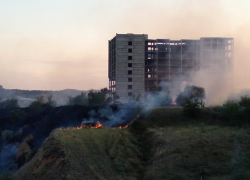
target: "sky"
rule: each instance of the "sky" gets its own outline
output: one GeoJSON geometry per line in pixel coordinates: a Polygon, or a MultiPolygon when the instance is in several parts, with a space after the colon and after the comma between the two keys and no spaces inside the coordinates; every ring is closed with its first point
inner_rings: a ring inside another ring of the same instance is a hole
{"type": "Polygon", "coordinates": [[[234,78],[236,90],[245,89],[250,89],[250,13],[249,9],[250,5],[250,0],[153,0],[108,0],[104,1],[96,0],[24,0],[20,1],[14,0],[0,0],[0,85],[7,89],[48,90],[76,89],[81,90],[98,89],[103,88],[108,86],[108,40],[112,39],[117,33],[121,33],[148,34],[150,39],[160,39],[169,38],[173,40],[184,39],[198,39],[201,37],[234,37],[234,43],[235,52],[234,61],[234,78]]]}

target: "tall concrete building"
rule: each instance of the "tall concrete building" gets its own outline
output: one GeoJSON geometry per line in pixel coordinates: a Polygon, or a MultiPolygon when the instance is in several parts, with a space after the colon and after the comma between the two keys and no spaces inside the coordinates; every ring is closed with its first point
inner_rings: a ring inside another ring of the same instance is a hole
{"type": "MultiPolygon", "coordinates": [[[[234,38],[207,37],[203,37],[198,40],[191,40],[183,39],[179,40],[161,39],[148,39],[148,35],[144,34],[117,34],[114,38],[109,41],[109,89],[111,94],[115,92],[120,98],[121,101],[125,101],[130,98],[139,96],[144,97],[145,93],[155,91],[162,81],[171,83],[174,80],[178,78],[182,81],[190,81],[190,73],[200,70],[201,68],[210,70],[213,75],[217,73],[219,77],[220,72],[232,72],[233,66],[234,38]]],[[[232,82],[232,76],[227,79],[232,82]]]]}

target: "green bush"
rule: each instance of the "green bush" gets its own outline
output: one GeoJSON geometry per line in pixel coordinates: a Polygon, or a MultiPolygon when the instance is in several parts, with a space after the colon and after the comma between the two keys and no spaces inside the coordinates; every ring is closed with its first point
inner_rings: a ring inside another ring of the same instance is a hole
{"type": "Polygon", "coordinates": [[[198,99],[193,100],[189,99],[185,99],[187,100],[183,103],[182,102],[183,111],[185,115],[191,117],[195,117],[199,115],[201,111],[201,104],[198,99]]]}

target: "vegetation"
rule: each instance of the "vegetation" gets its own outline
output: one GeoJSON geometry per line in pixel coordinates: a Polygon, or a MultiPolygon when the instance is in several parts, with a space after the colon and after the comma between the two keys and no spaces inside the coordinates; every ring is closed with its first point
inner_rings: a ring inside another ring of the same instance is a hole
{"type": "Polygon", "coordinates": [[[0,108],[18,108],[19,107],[18,102],[18,100],[16,99],[8,99],[2,102],[0,102],[0,108]]]}
{"type": "Polygon", "coordinates": [[[226,118],[231,120],[235,118],[235,117],[239,115],[240,111],[239,110],[240,107],[238,103],[236,102],[231,101],[227,101],[224,105],[224,112],[223,110],[224,115],[226,118]]]}
{"type": "Polygon", "coordinates": [[[41,95],[42,96],[37,96],[36,99],[36,101],[33,101],[29,106],[30,112],[33,114],[39,113],[43,111],[43,107],[41,106],[46,105],[52,107],[56,105],[56,103],[53,99],[53,97],[51,94],[46,97],[47,101],[45,101],[45,96],[41,95]]]}
{"type": "Polygon", "coordinates": [[[10,118],[12,123],[15,123],[22,119],[24,115],[24,112],[20,109],[14,109],[16,110],[12,110],[10,116],[10,118]]]}
{"type": "Polygon", "coordinates": [[[184,102],[185,104],[186,99],[191,99],[189,100],[198,99],[202,102],[202,99],[205,98],[205,92],[204,88],[195,86],[188,86],[190,85],[186,86],[183,92],[179,93],[176,99],[176,103],[179,105],[183,104],[184,102]]]}
{"type": "Polygon", "coordinates": [[[195,117],[199,115],[201,111],[201,105],[199,101],[198,100],[198,99],[193,100],[193,101],[189,99],[185,99],[187,100],[183,103],[182,104],[183,110],[185,115],[189,116],[190,117],[195,117]]]}
{"type": "Polygon", "coordinates": [[[106,98],[106,96],[109,92],[110,91],[106,88],[102,88],[104,89],[99,90],[101,91],[95,92],[92,90],[91,89],[88,93],[88,101],[90,106],[103,105],[107,103],[106,98]]]}
{"type": "Polygon", "coordinates": [[[77,97],[72,98],[74,97],[69,97],[68,104],[71,105],[80,105],[87,106],[88,104],[88,99],[86,94],[82,92],[81,94],[76,96],[77,97]]]}
{"type": "Polygon", "coordinates": [[[46,104],[45,103],[44,96],[38,96],[37,98],[36,96],[36,101],[33,101],[29,106],[30,112],[33,114],[40,113],[42,110],[42,105],[46,104]]]}
{"type": "MultiPolygon", "coordinates": [[[[110,98],[106,98],[106,96],[109,92],[110,91],[106,88],[104,88],[99,91],[95,92],[93,91],[95,90],[90,90],[88,93],[88,94],[82,92],[81,94],[74,97],[69,97],[68,104],[70,105],[74,105],[95,106],[104,105],[110,102],[111,102],[111,100],[110,98]]],[[[116,99],[120,97],[115,94],[114,95],[114,99],[116,99]]]]}
{"type": "Polygon", "coordinates": [[[51,94],[47,95],[47,100],[46,104],[53,107],[56,106],[56,102],[53,100],[53,96],[54,95],[51,94]]]}

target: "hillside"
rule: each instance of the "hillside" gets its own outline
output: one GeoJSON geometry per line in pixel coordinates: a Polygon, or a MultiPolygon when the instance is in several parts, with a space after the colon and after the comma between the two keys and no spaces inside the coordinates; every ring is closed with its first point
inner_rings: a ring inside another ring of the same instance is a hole
{"type": "Polygon", "coordinates": [[[237,179],[249,179],[250,157],[249,147],[250,141],[250,133],[248,123],[243,124],[239,123],[238,127],[233,126],[224,120],[219,118],[215,112],[211,109],[206,109],[201,116],[194,119],[183,116],[181,108],[160,108],[155,110],[146,118],[138,118],[128,129],[102,129],[104,128],[95,129],[85,128],[77,130],[72,129],[66,130],[55,129],[45,141],[35,156],[12,176],[12,179],[22,180],[37,179],[45,180],[60,179],[75,180],[79,179],[98,180],[112,179],[151,180],[167,179],[172,180],[195,180],[200,179],[202,167],[204,171],[205,178],[210,180],[237,179]]]}

